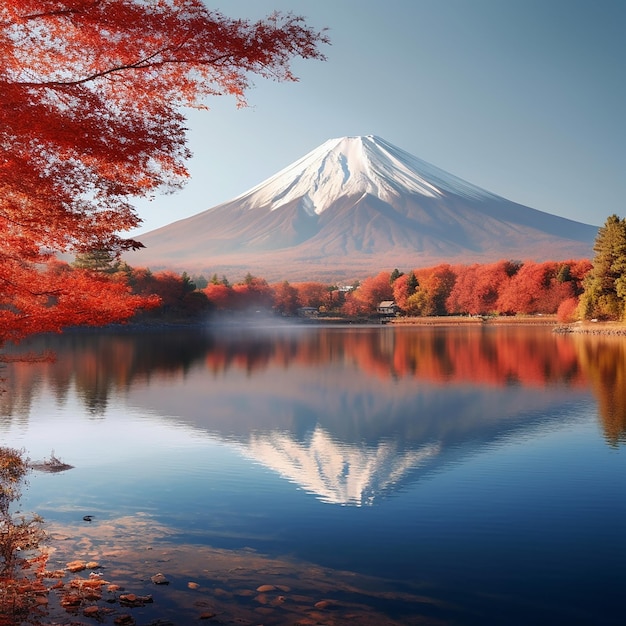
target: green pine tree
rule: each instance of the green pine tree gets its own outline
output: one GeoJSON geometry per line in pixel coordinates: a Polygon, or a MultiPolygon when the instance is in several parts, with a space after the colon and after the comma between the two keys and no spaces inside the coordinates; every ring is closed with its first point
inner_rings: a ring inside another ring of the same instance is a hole
{"type": "Polygon", "coordinates": [[[84,269],[96,272],[111,274],[115,273],[119,270],[121,263],[119,259],[115,253],[106,249],[95,249],[90,251],[77,254],[72,265],[76,268],[80,269],[84,269]]]}
{"type": "Polygon", "coordinates": [[[616,215],[611,215],[599,230],[594,245],[594,252],[593,267],[584,280],[584,291],[581,297],[579,307],[579,316],[584,319],[621,320],[626,319],[626,219],[621,219],[616,215]]]}
{"type": "Polygon", "coordinates": [[[403,275],[403,272],[396,268],[391,272],[390,277],[390,283],[393,284],[397,279],[398,278],[403,275]]]}

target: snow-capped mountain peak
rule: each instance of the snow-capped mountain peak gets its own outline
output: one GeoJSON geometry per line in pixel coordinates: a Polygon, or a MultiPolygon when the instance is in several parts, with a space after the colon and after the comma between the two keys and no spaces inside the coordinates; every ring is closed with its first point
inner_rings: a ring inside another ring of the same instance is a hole
{"type": "Polygon", "coordinates": [[[142,236],[143,250],[124,256],[131,265],[174,268],[178,270],[242,275],[250,269],[267,280],[286,281],[324,280],[330,282],[371,275],[386,267],[416,268],[443,263],[491,262],[505,258],[544,260],[590,258],[598,228],[539,211],[493,194],[448,173],[375,136],[356,136],[332,139],[238,197],[142,236]]]}
{"type": "Polygon", "coordinates": [[[431,198],[439,198],[449,194],[473,199],[494,197],[487,192],[413,156],[407,152],[378,137],[369,135],[330,139],[303,157],[260,184],[236,198],[249,208],[264,207],[274,210],[297,199],[308,214],[320,214],[340,197],[353,196],[358,197],[368,194],[387,202],[404,194],[411,193],[431,198]]]}

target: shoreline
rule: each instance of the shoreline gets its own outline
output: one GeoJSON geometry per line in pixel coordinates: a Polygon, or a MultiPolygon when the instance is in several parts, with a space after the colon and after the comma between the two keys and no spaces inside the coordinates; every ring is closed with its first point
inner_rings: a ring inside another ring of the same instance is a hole
{"type": "Polygon", "coordinates": [[[563,324],[555,327],[554,332],[567,334],[588,335],[616,336],[621,337],[626,337],[626,323],[622,322],[577,322],[569,324],[563,324]]]}
{"type": "Polygon", "coordinates": [[[564,323],[558,322],[555,315],[547,315],[543,316],[531,316],[473,317],[455,316],[449,317],[397,318],[390,320],[389,324],[396,326],[434,326],[441,327],[452,326],[456,327],[463,326],[469,327],[506,326],[547,326],[552,327],[552,332],[561,334],[592,335],[626,337],[626,323],[609,321],[603,322],[581,321],[570,323],[564,323]]]}
{"type": "Polygon", "coordinates": [[[556,326],[558,323],[555,315],[546,315],[544,316],[442,316],[420,317],[403,317],[390,319],[388,323],[395,326],[466,326],[470,327],[491,326],[556,326]]]}
{"type": "Polygon", "coordinates": [[[443,316],[380,318],[343,318],[339,317],[297,318],[218,318],[199,320],[156,320],[133,322],[122,324],[114,324],[98,327],[90,326],[70,327],[63,330],[61,334],[110,332],[117,333],[157,333],[181,330],[204,329],[214,327],[229,327],[254,326],[260,323],[274,322],[310,326],[339,325],[373,325],[405,327],[465,327],[469,328],[513,326],[552,327],[554,333],[571,334],[626,336],[626,322],[594,322],[590,321],[567,323],[558,322],[555,315],[544,315],[540,316],[443,316]]]}

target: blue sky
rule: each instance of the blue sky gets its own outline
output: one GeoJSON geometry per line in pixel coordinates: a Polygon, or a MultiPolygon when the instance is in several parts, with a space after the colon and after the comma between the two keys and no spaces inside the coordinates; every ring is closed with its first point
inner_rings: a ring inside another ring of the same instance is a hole
{"type": "Polygon", "coordinates": [[[144,223],[139,232],[151,230],[217,205],[248,190],[332,137],[375,134],[424,160],[481,187],[527,206],[590,224],[601,225],[609,214],[626,215],[626,0],[385,0],[207,0],[207,5],[231,17],[261,18],[276,9],[303,15],[313,27],[327,27],[333,45],[325,47],[328,61],[298,61],[294,65],[299,83],[279,83],[257,79],[248,96],[250,108],[237,110],[234,100],[226,97],[209,100],[210,111],[189,113],[189,141],[194,157],[189,164],[192,177],[183,192],[136,204],[144,223]]]}

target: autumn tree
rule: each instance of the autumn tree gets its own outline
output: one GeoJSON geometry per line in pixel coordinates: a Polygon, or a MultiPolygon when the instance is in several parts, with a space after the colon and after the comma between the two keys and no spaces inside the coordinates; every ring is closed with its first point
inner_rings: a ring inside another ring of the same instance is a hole
{"type": "Polygon", "coordinates": [[[195,285],[186,272],[180,274],[170,271],[153,272],[142,268],[133,271],[129,281],[133,286],[133,291],[140,295],[154,294],[159,300],[159,308],[153,314],[177,317],[193,317],[209,310],[209,301],[205,293],[196,289],[195,285]]]}
{"type": "Polygon", "coordinates": [[[345,299],[340,308],[341,314],[353,317],[371,314],[373,311],[370,303],[364,301],[357,297],[356,291],[351,291],[345,295],[345,299]]]}
{"type": "Polygon", "coordinates": [[[392,282],[393,296],[394,300],[401,311],[406,312],[407,308],[407,299],[414,294],[419,285],[418,281],[413,270],[412,270],[407,274],[401,274],[392,282]]]}
{"type": "Polygon", "coordinates": [[[566,261],[569,267],[568,272],[571,280],[575,281],[577,295],[581,295],[584,290],[584,280],[591,270],[593,265],[589,259],[583,259],[579,260],[566,261]]]}
{"type": "Polygon", "coordinates": [[[258,309],[271,309],[273,302],[273,296],[272,289],[264,278],[254,276],[249,272],[245,277],[242,282],[233,285],[232,289],[234,293],[236,307],[241,310],[258,309]]]}
{"type": "Polygon", "coordinates": [[[566,263],[559,264],[553,261],[539,263],[527,260],[521,267],[517,273],[503,286],[496,305],[498,310],[504,313],[519,314],[551,314],[556,313],[561,303],[576,296],[577,292],[576,285],[571,273],[570,265],[566,263]]]}
{"type": "Polygon", "coordinates": [[[407,298],[406,305],[406,311],[409,315],[424,316],[432,316],[443,315],[447,313],[446,303],[456,281],[456,274],[448,264],[443,264],[430,268],[415,271],[417,286],[412,295],[407,298]]]}
{"type": "Polygon", "coordinates": [[[495,263],[487,264],[475,264],[468,266],[460,266],[455,269],[457,277],[446,303],[447,310],[451,313],[488,314],[498,312],[497,305],[499,295],[504,289],[512,277],[519,270],[520,264],[510,261],[502,260],[495,263]]]}
{"type": "Polygon", "coordinates": [[[13,267],[13,275],[1,282],[0,301],[0,348],[6,341],[18,341],[33,333],[57,331],[69,325],[103,325],[111,322],[129,319],[140,308],[149,309],[159,305],[159,299],[152,294],[142,295],[133,294],[123,275],[110,276],[99,272],[74,269],[66,263],[50,259],[40,268],[35,269],[17,264],[13,267]]]}
{"type": "Polygon", "coordinates": [[[621,219],[616,215],[611,215],[599,230],[594,245],[594,257],[591,269],[584,281],[584,291],[580,299],[579,315],[586,320],[591,318],[621,320],[626,319],[626,218],[621,219]]]}
{"type": "Polygon", "coordinates": [[[231,287],[220,282],[211,282],[203,289],[203,291],[209,301],[216,310],[226,310],[233,307],[234,297],[234,293],[231,287]]]}
{"type": "Polygon", "coordinates": [[[334,301],[333,295],[336,294],[336,288],[330,287],[324,283],[312,281],[296,283],[293,286],[297,289],[300,306],[305,307],[313,307],[318,309],[323,306],[329,307],[334,301]]]}
{"type": "Polygon", "coordinates": [[[565,300],[560,303],[557,309],[557,321],[561,323],[567,324],[575,322],[577,318],[578,298],[573,297],[565,300]]]}
{"type": "Polygon", "coordinates": [[[287,281],[283,281],[277,285],[273,286],[273,308],[278,314],[290,316],[296,314],[299,304],[298,291],[296,287],[292,285],[287,281]]]}
{"type": "Polygon", "coordinates": [[[364,279],[357,289],[351,295],[350,299],[356,301],[352,303],[356,311],[360,313],[370,313],[375,312],[379,302],[393,299],[393,289],[390,280],[390,272],[382,271],[375,276],[364,279]]]}
{"type": "Polygon", "coordinates": [[[71,285],[57,282],[50,291],[37,273],[52,261],[54,252],[87,253],[102,249],[115,255],[142,245],[120,234],[141,223],[131,199],[179,189],[188,175],[184,162],[190,155],[186,144],[184,107],[205,108],[208,96],[230,94],[243,106],[253,75],[284,81],[296,80],[290,67],[293,58],[323,58],[318,46],[327,41],[324,34],[307,26],[299,16],[277,13],[257,22],[229,18],[206,7],[202,0],[171,0],[157,3],[143,0],[1,0],[0,5],[0,189],[0,309],[10,311],[16,319],[38,312],[31,333],[77,322],[69,309],[59,310],[57,294],[71,285]]]}

